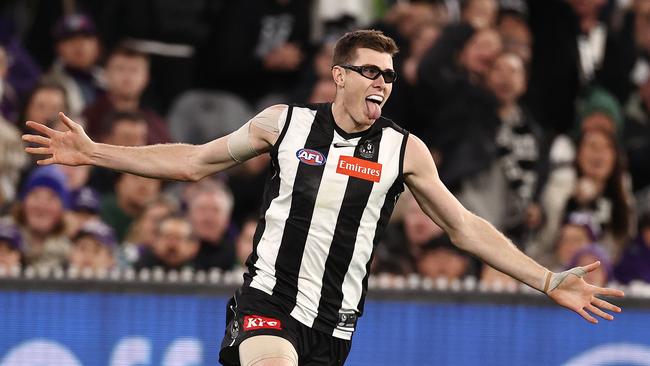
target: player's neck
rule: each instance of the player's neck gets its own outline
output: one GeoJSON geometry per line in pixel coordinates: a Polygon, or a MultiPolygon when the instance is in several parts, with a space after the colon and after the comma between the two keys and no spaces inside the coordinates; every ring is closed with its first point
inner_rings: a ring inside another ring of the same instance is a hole
{"type": "Polygon", "coordinates": [[[334,118],[334,123],[336,123],[341,129],[347,133],[354,133],[364,131],[371,127],[371,125],[364,124],[358,123],[346,109],[343,103],[335,100],[332,104],[332,114],[334,118]]]}

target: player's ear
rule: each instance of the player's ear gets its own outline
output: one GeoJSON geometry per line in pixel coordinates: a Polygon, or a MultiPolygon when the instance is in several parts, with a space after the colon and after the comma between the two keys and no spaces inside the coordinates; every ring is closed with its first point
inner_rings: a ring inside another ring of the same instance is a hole
{"type": "Polygon", "coordinates": [[[336,65],[332,67],[332,76],[334,81],[338,87],[344,87],[345,79],[345,74],[343,69],[339,66],[336,65]]]}

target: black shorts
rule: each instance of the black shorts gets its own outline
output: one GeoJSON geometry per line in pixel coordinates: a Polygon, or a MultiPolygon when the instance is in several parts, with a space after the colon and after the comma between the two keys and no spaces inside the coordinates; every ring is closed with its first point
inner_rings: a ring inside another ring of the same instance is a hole
{"type": "Polygon", "coordinates": [[[235,366],[240,365],[238,348],[242,341],[250,337],[258,335],[273,335],[281,337],[292,343],[298,355],[300,365],[343,365],[349,353],[351,345],[351,340],[340,339],[328,334],[309,328],[293,318],[287,310],[273,297],[262,291],[249,287],[243,287],[237,291],[227,304],[226,327],[224,338],[222,342],[219,361],[225,366],[235,366]]]}

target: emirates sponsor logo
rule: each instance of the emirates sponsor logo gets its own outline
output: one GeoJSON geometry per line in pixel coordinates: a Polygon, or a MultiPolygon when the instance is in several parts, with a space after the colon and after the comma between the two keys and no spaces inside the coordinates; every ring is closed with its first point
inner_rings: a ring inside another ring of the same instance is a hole
{"type": "Polygon", "coordinates": [[[341,156],[338,162],[336,173],[343,174],[350,176],[374,182],[379,182],[381,177],[382,164],[350,156],[341,156]]]}
{"type": "Polygon", "coordinates": [[[245,332],[246,331],[262,329],[274,329],[281,330],[281,322],[277,319],[265,317],[257,315],[251,316],[245,316],[243,323],[245,332]]]}

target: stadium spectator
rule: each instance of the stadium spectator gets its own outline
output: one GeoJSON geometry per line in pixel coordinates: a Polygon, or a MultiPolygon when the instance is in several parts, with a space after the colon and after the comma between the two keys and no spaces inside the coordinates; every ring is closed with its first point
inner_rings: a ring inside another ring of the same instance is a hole
{"type": "Polygon", "coordinates": [[[147,178],[126,173],[122,173],[117,180],[115,186],[114,193],[107,194],[103,197],[102,201],[100,214],[103,221],[111,226],[115,230],[119,242],[122,242],[134,219],[141,214],[147,205],[158,197],[161,187],[161,181],[155,179],[147,178]]]}
{"type": "Polygon", "coordinates": [[[12,224],[0,221],[0,271],[4,276],[8,272],[20,268],[22,263],[22,237],[20,231],[12,224]]]}
{"type": "Polygon", "coordinates": [[[211,183],[200,183],[197,189],[191,194],[187,203],[188,207],[188,217],[195,233],[200,242],[200,248],[196,263],[198,269],[220,268],[226,270],[232,269],[236,262],[235,244],[228,234],[234,200],[228,188],[220,182],[208,181],[211,183]]]}
{"type": "Polygon", "coordinates": [[[120,45],[113,49],[107,58],[105,67],[106,93],[85,109],[83,113],[87,123],[89,136],[96,138],[101,138],[103,132],[108,131],[106,116],[115,111],[126,112],[138,112],[142,114],[148,125],[148,143],[152,144],[170,142],[170,138],[166,122],[152,109],[143,106],[141,102],[142,94],[149,81],[149,60],[147,55],[131,48],[120,45]]]}
{"type": "Polygon", "coordinates": [[[455,246],[452,243],[445,235],[442,239],[426,245],[422,248],[422,252],[417,258],[417,265],[418,273],[422,276],[433,279],[443,278],[449,280],[457,280],[461,279],[471,271],[471,258],[455,246]]]}
{"type": "Polygon", "coordinates": [[[392,119],[403,121],[403,126],[409,130],[418,128],[417,114],[413,111],[418,107],[415,103],[417,90],[416,86],[418,82],[418,69],[421,61],[424,56],[437,40],[441,31],[441,27],[434,23],[424,23],[416,28],[411,38],[407,40],[407,50],[401,50],[403,60],[400,64],[396,64],[395,67],[399,68],[399,76],[395,82],[395,86],[391,94],[391,98],[387,101],[383,109],[384,113],[392,119]]]}
{"type": "Polygon", "coordinates": [[[254,235],[256,230],[257,224],[257,217],[248,217],[243,223],[235,244],[236,248],[237,263],[241,268],[245,268],[245,264],[247,259],[253,251],[254,244],[254,235]]]}
{"type": "Polygon", "coordinates": [[[101,200],[101,198],[95,190],[89,187],[82,187],[72,192],[71,209],[67,214],[66,221],[66,232],[68,237],[73,238],[82,227],[87,223],[91,221],[96,221],[100,220],[99,215],[101,200]]]}
{"type": "Polygon", "coordinates": [[[24,240],[24,246],[23,251],[26,264],[42,268],[51,268],[63,265],[67,257],[70,243],[65,234],[64,214],[69,205],[70,199],[63,173],[55,166],[48,166],[35,169],[29,176],[22,188],[21,195],[21,200],[14,213],[14,219],[19,226],[24,240]]]}
{"type": "Polygon", "coordinates": [[[26,165],[28,158],[23,150],[23,144],[20,138],[20,133],[12,124],[0,117],[0,215],[4,214],[4,208],[10,205],[16,197],[17,186],[22,168],[26,165]]]}
{"type": "Polygon", "coordinates": [[[416,95],[417,101],[416,105],[418,126],[411,126],[413,132],[421,137],[429,147],[436,149],[442,157],[439,166],[439,172],[443,181],[453,192],[457,189],[461,179],[468,177],[488,168],[497,155],[497,150],[494,142],[497,129],[500,123],[497,113],[497,100],[484,86],[494,61],[501,51],[501,41],[497,32],[489,28],[476,31],[467,24],[446,27],[439,39],[423,58],[418,70],[419,82],[416,95]]]}
{"type": "Polygon", "coordinates": [[[100,56],[101,48],[99,37],[94,22],[87,14],[70,14],[60,19],[54,27],[53,34],[55,41],[57,58],[46,77],[63,85],[66,90],[67,102],[71,115],[79,116],[84,108],[95,101],[103,87],[103,79],[102,70],[97,64],[100,56]]]}
{"type": "MultiPolygon", "coordinates": [[[[149,128],[147,123],[142,114],[135,112],[122,112],[116,111],[110,113],[102,118],[105,125],[105,129],[102,133],[100,141],[121,146],[141,146],[147,144],[149,128]]],[[[113,191],[114,186],[119,176],[116,172],[99,167],[94,167],[90,173],[88,185],[96,189],[102,194],[106,194],[113,191]]]]}
{"type": "Polygon", "coordinates": [[[248,103],[240,97],[230,92],[199,90],[191,90],[184,93],[177,98],[171,107],[168,117],[170,131],[174,140],[187,143],[202,144],[226,135],[237,129],[241,126],[241,121],[245,121],[254,116],[254,112],[248,103]]]}
{"type": "Polygon", "coordinates": [[[210,30],[211,25],[206,14],[213,9],[219,9],[224,3],[200,0],[135,2],[128,0],[101,1],[101,14],[97,16],[98,24],[103,39],[111,48],[123,41],[131,47],[147,54],[151,61],[151,82],[146,92],[146,101],[153,103],[151,107],[164,114],[174,97],[193,86],[195,78],[196,65],[195,59],[197,47],[205,42],[210,30]],[[117,23],[114,19],[121,19],[117,23]]]}
{"type": "Polygon", "coordinates": [[[555,137],[551,144],[550,151],[550,158],[552,166],[560,166],[574,161],[576,149],[571,134],[577,136],[581,133],[593,129],[599,129],[607,132],[617,137],[621,137],[624,130],[624,123],[623,116],[620,105],[611,93],[600,87],[592,87],[585,91],[584,95],[579,98],[576,102],[578,119],[573,131],[567,134],[561,134],[555,137]]]}
{"type": "Polygon", "coordinates": [[[566,216],[573,212],[584,212],[591,213],[603,228],[604,234],[601,242],[613,260],[617,260],[623,247],[630,235],[633,224],[632,194],[623,164],[624,155],[620,152],[616,140],[611,134],[600,129],[594,129],[583,132],[578,143],[577,154],[574,165],[561,167],[552,171],[542,194],[541,202],[545,217],[545,222],[539,233],[531,253],[534,257],[547,251],[557,233],[558,226],[566,216]]]}
{"type": "Polygon", "coordinates": [[[592,215],[584,213],[570,213],[559,228],[559,232],[552,251],[548,253],[543,253],[539,259],[545,265],[556,270],[562,270],[568,266],[570,262],[577,252],[597,242],[602,236],[602,229],[592,216],[592,215]]]}
{"type": "Polygon", "coordinates": [[[4,119],[10,121],[16,121],[18,116],[19,98],[12,85],[8,82],[9,62],[9,56],[4,48],[0,44],[0,116],[4,119]]]}
{"type": "Polygon", "coordinates": [[[68,264],[69,268],[81,271],[90,270],[95,273],[99,273],[112,269],[115,264],[114,253],[117,247],[117,242],[113,231],[109,226],[98,220],[94,220],[88,222],[83,225],[73,238],[72,244],[68,258],[68,264]]]}
{"type": "Polygon", "coordinates": [[[629,243],[621,259],[615,268],[615,279],[626,284],[632,281],[638,280],[650,283],[650,212],[644,214],[639,221],[639,225],[638,235],[635,240],[629,243]]]}
{"type": "Polygon", "coordinates": [[[329,102],[334,100],[335,89],[335,85],[331,79],[330,73],[331,71],[331,62],[334,44],[333,40],[326,38],[319,46],[313,57],[313,61],[305,66],[300,78],[300,81],[292,92],[292,98],[298,102],[307,103],[329,102]]]}
{"type": "Polygon", "coordinates": [[[143,115],[133,112],[116,112],[106,117],[107,121],[104,125],[106,130],[102,135],[101,140],[106,143],[122,146],[142,146],[147,144],[148,138],[148,125],[146,120],[143,115]]]}
{"type": "MultiPolygon", "coordinates": [[[[0,46],[4,49],[7,56],[7,73],[5,79],[16,93],[20,102],[37,84],[41,75],[41,70],[25,47],[28,42],[21,38],[17,28],[14,19],[7,19],[4,15],[0,19],[0,46]]],[[[7,118],[12,122],[16,122],[15,118],[11,119],[7,118]]],[[[15,106],[20,108],[20,105],[15,106]]]]}
{"type": "Polygon", "coordinates": [[[526,90],[526,74],[524,62],[514,53],[502,53],[495,60],[487,76],[486,83],[489,89],[495,96],[499,104],[497,111],[500,123],[490,150],[497,152],[487,160],[487,167],[461,179],[457,197],[469,209],[485,218],[499,229],[507,233],[516,242],[520,242],[528,230],[528,225],[525,221],[527,211],[535,199],[544,164],[542,145],[543,141],[542,132],[527,109],[520,104],[519,100],[526,90]]]}
{"type": "Polygon", "coordinates": [[[425,54],[433,45],[439,36],[441,31],[440,27],[435,24],[424,24],[417,29],[409,44],[409,53],[402,65],[402,75],[409,84],[414,85],[417,83],[417,79],[418,67],[425,54]]]}
{"type": "Polygon", "coordinates": [[[373,272],[378,273],[385,272],[404,275],[418,272],[417,263],[428,245],[434,247],[436,242],[446,240],[443,230],[437,225],[421,210],[412,194],[408,193],[402,196],[402,203],[404,207],[404,212],[401,223],[390,225],[387,229],[386,238],[380,242],[376,259],[373,264],[373,272]]]}
{"type": "MultiPolygon", "coordinates": [[[[623,133],[623,145],[627,153],[629,168],[631,174],[634,191],[638,192],[645,189],[650,189],[650,169],[648,169],[650,153],[650,71],[645,81],[640,86],[636,92],[631,95],[626,104],[624,110],[626,121],[623,133]]],[[[647,0],[646,3],[650,4],[647,0]]]]}
{"type": "Polygon", "coordinates": [[[442,26],[448,22],[448,18],[444,6],[426,1],[410,1],[408,2],[397,2],[391,7],[388,10],[382,19],[376,23],[371,25],[368,29],[377,29],[394,39],[400,50],[398,54],[395,55],[394,66],[396,70],[402,69],[402,59],[411,54],[411,42],[416,39],[420,30],[430,25],[438,25],[442,26]]]}
{"type": "Polygon", "coordinates": [[[534,41],[529,98],[531,109],[537,121],[552,134],[569,132],[573,126],[576,115],[574,102],[584,88],[601,81],[602,69],[607,68],[616,72],[616,77],[623,77],[615,67],[609,67],[608,64],[616,64],[615,58],[620,54],[616,34],[610,31],[607,24],[600,17],[607,0],[550,0],[542,2],[529,1],[530,26],[534,41]],[[547,24],[554,24],[551,30],[547,24]]]}
{"type": "Polygon", "coordinates": [[[528,68],[532,59],[532,35],[525,16],[521,11],[513,10],[503,10],[500,14],[496,28],[501,36],[504,52],[513,53],[520,57],[528,68]]]}
{"type": "Polygon", "coordinates": [[[603,286],[608,283],[612,275],[612,264],[606,252],[598,243],[592,243],[592,244],[576,252],[565,269],[572,268],[578,266],[584,266],[600,260],[601,265],[596,270],[591,272],[585,276],[585,281],[590,284],[597,286],[603,286]]]}
{"type": "Polygon", "coordinates": [[[270,158],[263,155],[247,161],[231,170],[227,177],[226,183],[235,198],[237,199],[233,200],[232,221],[235,225],[241,226],[246,218],[250,216],[259,214],[259,209],[262,203],[263,193],[263,186],[268,178],[270,162],[270,158]]]}
{"type": "Polygon", "coordinates": [[[81,166],[73,167],[61,165],[60,168],[66,177],[67,186],[69,191],[74,193],[84,187],[88,184],[91,170],[91,166],[81,166]]]}
{"type": "Polygon", "coordinates": [[[149,203],[131,226],[127,234],[125,241],[127,243],[143,247],[151,247],[155,241],[156,233],[156,227],[161,219],[168,216],[179,214],[179,206],[176,200],[163,194],[159,196],[154,200],[149,203]]]}
{"type": "Polygon", "coordinates": [[[461,1],[461,21],[471,25],[476,29],[481,29],[493,27],[495,25],[499,9],[499,5],[497,0],[467,0],[465,1],[461,1]]]}
{"type": "Polygon", "coordinates": [[[178,201],[173,197],[162,194],[156,199],[148,204],[144,210],[137,218],[130,227],[122,244],[118,259],[120,262],[120,266],[132,266],[138,261],[143,252],[153,247],[156,237],[157,224],[165,217],[176,215],[180,212],[178,201]]]}
{"type": "Polygon", "coordinates": [[[272,104],[271,99],[285,99],[285,95],[291,92],[299,80],[301,68],[309,52],[313,1],[301,0],[241,0],[243,1],[225,2],[211,20],[213,26],[211,35],[205,45],[199,59],[201,66],[198,74],[205,87],[222,89],[238,94],[256,107],[258,103],[268,105],[272,104]]]}
{"type": "Polygon", "coordinates": [[[193,231],[192,226],[188,220],[181,216],[169,216],[164,218],[157,224],[156,231],[156,237],[152,246],[144,250],[141,257],[135,265],[136,269],[160,267],[165,270],[177,270],[185,268],[195,268],[195,264],[196,256],[199,250],[199,243],[193,231]]]}
{"type": "MultiPolygon", "coordinates": [[[[635,0],[628,4],[620,22],[620,28],[617,35],[618,42],[620,43],[615,56],[605,60],[604,67],[600,74],[600,80],[603,86],[613,93],[621,103],[625,103],[633,92],[647,79],[650,73],[650,2],[643,0],[635,0]]],[[[623,9],[625,4],[619,4],[623,9]]]]}
{"type": "Polygon", "coordinates": [[[27,97],[20,122],[28,121],[32,121],[50,126],[57,120],[57,112],[68,112],[68,103],[66,99],[66,90],[58,83],[46,81],[36,86],[27,97]]]}

